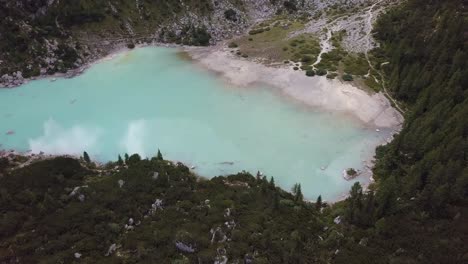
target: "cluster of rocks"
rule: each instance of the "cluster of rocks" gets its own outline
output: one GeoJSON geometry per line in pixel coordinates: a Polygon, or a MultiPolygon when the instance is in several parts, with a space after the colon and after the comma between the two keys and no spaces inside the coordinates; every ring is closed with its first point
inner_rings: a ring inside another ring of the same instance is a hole
{"type": "Polygon", "coordinates": [[[26,81],[25,80],[21,71],[16,71],[18,72],[14,72],[11,74],[5,74],[0,77],[0,86],[3,86],[7,88],[10,88],[18,86],[24,83],[26,81]]]}
{"type": "Polygon", "coordinates": [[[83,185],[85,186],[78,186],[73,189],[69,195],[69,197],[73,197],[77,195],[78,195],[77,197],[80,202],[84,202],[85,200],[85,195],[82,193],[80,193],[80,190],[84,188],[88,188],[88,185],[83,185]]]}

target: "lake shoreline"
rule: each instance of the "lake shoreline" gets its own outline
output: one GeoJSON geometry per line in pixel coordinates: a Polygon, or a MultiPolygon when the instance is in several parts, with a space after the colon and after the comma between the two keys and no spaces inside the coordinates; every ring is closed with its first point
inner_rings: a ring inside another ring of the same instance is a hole
{"type": "Polygon", "coordinates": [[[330,80],[323,76],[308,77],[301,71],[295,71],[290,67],[282,66],[272,67],[237,56],[231,53],[232,49],[226,48],[222,45],[204,48],[200,47],[180,47],[191,56],[192,60],[196,65],[215,73],[232,85],[245,88],[257,84],[263,84],[277,88],[282,95],[291,98],[308,106],[328,111],[337,112],[354,117],[366,126],[378,130],[385,128],[392,129],[396,133],[400,131],[404,118],[391,104],[385,96],[381,93],[370,94],[369,92],[338,80],[330,80]]]}
{"type": "MultiPolygon", "coordinates": [[[[166,47],[175,48],[191,56],[179,55],[179,59],[184,59],[189,61],[201,69],[208,70],[215,73],[235,86],[240,87],[246,87],[251,86],[257,83],[263,83],[269,86],[277,86],[271,91],[281,93],[280,96],[291,98],[309,108],[319,109],[346,115],[353,116],[348,110],[328,108],[305,101],[300,100],[301,93],[294,95],[294,86],[295,82],[290,78],[296,78],[300,79],[300,86],[313,80],[320,80],[328,84],[341,83],[338,81],[332,81],[322,77],[309,78],[304,76],[303,72],[297,71],[283,67],[274,68],[265,66],[265,65],[236,57],[230,53],[230,50],[219,46],[213,46],[200,48],[175,45],[152,44],[148,45],[141,45],[136,48],[151,47],[166,47]],[[246,75],[241,73],[246,72],[257,74],[279,73],[276,77],[280,78],[281,84],[265,81],[264,77],[246,75]],[[223,65],[226,67],[219,69],[215,68],[216,65],[223,65]],[[232,71],[233,67],[238,67],[236,71],[232,71]],[[237,75],[237,79],[231,77],[237,75]],[[205,56],[207,53],[212,55],[205,56]]],[[[49,78],[71,78],[77,76],[86,72],[86,70],[96,64],[116,58],[119,55],[133,51],[124,47],[115,50],[108,55],[94,62],[83,66],[74,74],[59,74],[51,76],[45,76],[41,79],[49,78]]],[[[362,161],[362,165],[358,169],[362,169],[363,173],[356,180],[361,182],[365,187],[372,183],[372,174],[373,158],[369,157],[362,161]]],[[[381,127],[381,132],[389,135],[388,139],[381,142],[377,145],[383,144],[391,140],[392,134],[399,132],[399,124],[394,126],[390,125],[381,127]]],[[[340,201],[346,198],[347,192],[328,200],[334,202],[340,201]]],[[[375,130],[377,126],[371,122],[362,122],[363,125],[369,129],[375,130]]],[[[343,89],[351,89],[352,92],[360,92],[357,94],[367,93],[349,85],[343,89]]],[[[62,156],[64,155],[47,155],[47,157],[62,156]]],[[[31,154],[23,153],[19,155],[29,156],[31,154]]]]}

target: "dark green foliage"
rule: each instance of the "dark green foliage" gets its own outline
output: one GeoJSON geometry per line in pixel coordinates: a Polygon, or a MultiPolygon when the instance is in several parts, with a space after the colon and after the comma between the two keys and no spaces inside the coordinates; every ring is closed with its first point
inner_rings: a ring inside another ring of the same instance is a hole
{"type": "Polygon", "coordinates": [[[275,189],[276,188],[275,183],[274,177],[271,177],[269,184],[270,189],[275,189]]]}
{"type": "Polygon", "coordinates": [[[159,160],[163,160],[163,157],[161,152],[158,148],[157,156],[155,157],[159,160]]]}
{"type": "Polygon", "coordinates": [[[306,76],[312,77],[315,76],[315,71],[311,69],[306,71],[306,76]]]}
{"type": "Polygon", "coordinates": [[[9,159],[5,157],[1,157],[3,158],[0,158],[0,173],[2,173],[10,164],[9,159]]]}
{"type": "Polygon", "coordinates": [[[292,189],[292,193],[294,194],[294,198],[296,202],[302,202],[303,200],[303,196],[302,191],[301,184],[295,184],[292,189]]]}
{"type": "Polygon", "coordinates": [[[124,165],[124,161],[123,161],[121,156],[119,155],[118,154],[118,159],[117,164],[121,166],[124,165]]]}
{"type": "Polygon", "coordinates": [[[467,248],[463,241],[468,231],[466,226],[468,189],[467,138],[468,124],[465,120],[468,115],[468,73],[466,47],[466,13],[460,12],[463,2],[454,0],[438,1],[410,0],[391,10],[378,20],[375,34],[381,43],[381,49],[373,52],[374,56],[379,56],[378,60],[390,63],[381,67],[393,95],[405,103],[408,109],[404,127],[391,144],[377,148],[377,162],[373,173],[377,178],[376,192],[363,192],[360,186],[354,184],[343,210],[346,221],[355,227],[348,229],[348,236],[365,237],[370,240],[365,248],[348,243],[336,259],[337,263],[349,263],[350,257],[359,263],[465,263],[467,248]],[[362,233],[362,228],[367,228],[366,234],[362,233]]]}
{"type": "Polygon", "coordinates": [[[127,47],[130,49],[134,49],[135,48],[135,44],[133,43],[129,43],[128,45],[127,43],[127,47]]]}
{"type": "Polygon", "coordinates": [[[317,210],[320,210],[321,209],[323,204],[322,203],[322,199],[321,195],[319,195],[316,201],[316,204],[315,205],[317,210]]]}
{"type": "Polygon", "coordinates": [[[316,74],[320,76],[325,76],[327,74],[327,70],[320,68],[316,70],[316,74]]]}
{"type": "Polygon", "coordinates": [[[141,161],[141,158],[139,154],[134,154],[130,156],[127,162],[127,163],[129,166],[134,165],[141,161]]]}
{"type": "Polygon", "coordinates": [[[342,77],[344,81],[353,81],[354,79],[352,75],[348,74],[344,74],[342,77]]]}
{"type": "Polygon", "coordinates": [[[468,129],[466,119],[468,115],[468,74],[466,44],[462,36],[466,30],[463,25],[466,18],[459,11],[460,1],[434,1],[429,4],[421,0],[414,0],[394,10],[379,20],[377,36],[383,43],[382,48],[391,63],[383,68],[389,77],[390,89],[397,98],[406,102],[411,109],[407,115],[405,127],[392,143],[380,149],[378,162],[375,171],[381,181],[395,189],[396,195],[407,198],[416,197],[424,209],[435,215],[444,216],[448,204],[464,201],[468,199],[467,170],[467,144],[468,129]],[[455,190],[466,190],[461,192],[455,190]]]}
{"type": "Polygon", "coordinates": [[[309,63],[312,62],[313,58],[312,57],[308,55],[304,55],[301,59],[301,62],[305,63],[309,63]]]}
{"type": "Polygon", "coordinates": [[[0,179],[0,242],[1,262],[20,258],[22,263],[71,263],[75,261],[74,253],[78,252],[90,263],[121,263],[122,259],[114,254],[104,257],[111,244],[116,243],[119,247],[118,252],[125,252],[126,257],[138,263],[169,263],[184,256],[191,263],[198,263],[199,258],[213,263],[220,247],[226,248],[228,259],[240,262],[254,249],[258,254],[252,256],[254,261],[270,263],[298,263],[302,260],[325,262],[327,253],[311,250],[311,246],[317,248],[317,235],[326,236],[315,209],[303,205],[302,200],[275,187],[273,178],[268,182],[265,177],[259,180],[246,173],[204,180],[195,178],[186,166],[156,159],[140,160],[133,154],[129,159],[131,166],[105,176],[96,177],[95,173],[82,168],[78,161],[67,158],[59,158],[38,162],[21,169],[13,171],[0,179]],[[176,249],[176,241],[192,245],[194,253],[184,253],[176,249]],[[162,207],[153,212],[149,211],[157,199],[163,200],[162,207]],[[133,230],[125,230],[125,224],[129,224],[129,218],[134,218],[133,230]],[[226,227],[226,222],[235,224],[234,228],[226,227]],[[155,171],[160,173],[156,180],[153,176],[155,171]],[[220,229],[214,236],[209,231],[220,229]],[[221,243],[225,234],[230,239],[221,243]],[[118,181],[124,181],[120,188],[118,181]]]}
{"type": "Polygon", "coordinates": [[[357,171],[355,169],[351,168],[350,168],[346,170],[346,173],[351,176],[355,176],[357,173],[357,171]]]}

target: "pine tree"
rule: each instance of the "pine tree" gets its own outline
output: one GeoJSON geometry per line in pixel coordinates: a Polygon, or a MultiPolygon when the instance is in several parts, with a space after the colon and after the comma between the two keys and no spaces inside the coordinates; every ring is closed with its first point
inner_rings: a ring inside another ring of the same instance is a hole
{"type": "Polygon", "coordinates": [[[298,202],[302,202],[303,200],[303,196],[301,188],[301,184],[298,184],[298,186],[296,196],[296,201],[298,202]]]}
{"type": "Polygon", "coordinates": [[[118,156],[118,162],[117,160],[118,165],[122,166],[124,163],[120,154],[118,156]]]}
{"type": "Polygon", "coordinates": [[[128,164],[129,156],[126,152],[124,156],[125,162],[125,164],[128,164]]]}
{"type": "Polygon", "coordinates": [[[266,176],[264,176],[262,177],[261,188],[263,193],[266,193],[268,191],[269,185],[268,181],[266,176]]]}
{"type": "Polygon", "coordinates": [[[320,194],[318,197],[315,205],[317,210],[320,210],[322,207],[322,198],[320,194]]]}
{"type": "Polygon", "coordinates": [[[163,157],[161,152],[158,148],[157,159],[158,160],[163,160],[163,157]]]}
{"type": "Polygon", "coordinates": [[[90,157],[89,156],[87,152],[85,151],[84,150],[83,157],[84,161],[87,163],[91,163],[90,157]]]}
{"type": "Polygon", "coordinates": [[[294,197],[296,202],[302,202],[303,200],[303,196],[301,188],[301,184],[297,184],[297,183],[293,186],[292,191],[293,193],[295,197],[294,197]]]}
{"type": "Polygon", "coordinates": [[[275,182],[274,177],[271,177],[269,184],[269,186],[271,189],[275,189],[275,182]]]}

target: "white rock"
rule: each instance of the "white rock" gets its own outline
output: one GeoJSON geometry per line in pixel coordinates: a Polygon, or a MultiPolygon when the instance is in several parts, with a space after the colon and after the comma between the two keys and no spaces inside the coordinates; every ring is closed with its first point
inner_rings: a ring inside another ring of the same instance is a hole
{"type": "Polygon", "coordinates": [[[338,216],[334,219],[334,223],[336,224],[340,224],[341,222],[341,218],[342,217],[338,216]]]}
{"type": "Polygon", "coordinates": [[[124,181],[120,179],[121,180],[118,180],[119,187],[122,188],[125,182],[124,181]]]}
{"type": "Polygon", "coordinates": [[[154,180],[158,179],[159,175],[159,172],[154,172],[152,177],[154,180]]]}
{"type": "Polygon", "coordinates": [[[74,252],[74,256],[77,260],[78,259],[83,255],[77,252],[75,254],[74,252]]]}
{"type": "Polygon", "coordinates": [[[116,244],[112,244],[109,248],[106,254],[105,255],[105,256],[109,256],[115,252],[117,248],[117,245],[116,244]]]}

